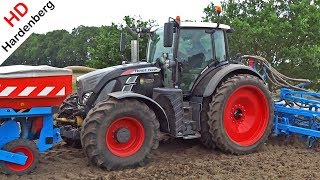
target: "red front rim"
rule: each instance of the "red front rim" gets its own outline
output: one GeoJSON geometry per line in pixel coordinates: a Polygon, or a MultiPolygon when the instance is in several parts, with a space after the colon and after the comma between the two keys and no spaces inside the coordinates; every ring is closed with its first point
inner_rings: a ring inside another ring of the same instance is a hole
{"type": "Polygon", "coordinates": [[[123,117],[114,121],[109,127],[106,133],[106,144],[109,150],[115,155],[121,157],[127,157],[132,155],[138,152],[142,145],[144,141],[145,135],[145,131],[143,126],[141,122],[134,118],[130,117],[123,117]],[[124,129],[129,132],[128,140],[125,141],[127,142],[120,142],[117,138],[117,132],[122,129],[124,129]]]}
{"type": "Polygon", "coordinates": [[[21,165],[13,163],[6,163],[7,167],[13,171],[18,172],[24,171],[31,167],[33,163],[34,159],[34,155],[32,150],[30,148],[23,146],[17,146],[12,149],[11,152],[23,154],[23,155],[27,156],[27,160],[25,164],[26,165],[21,165]]]}
{"type": "Polygon", "coordinates": [[[250,146],[256,143],[263,135],[267,127],[269,119],[269,105],[267,99],[261,89],[255,86],[248,85],[240,87],[233,92],[227,101],[225,106],[224,113],[224,127],[227,134],[232,141],[242,146],[250,146]]]}

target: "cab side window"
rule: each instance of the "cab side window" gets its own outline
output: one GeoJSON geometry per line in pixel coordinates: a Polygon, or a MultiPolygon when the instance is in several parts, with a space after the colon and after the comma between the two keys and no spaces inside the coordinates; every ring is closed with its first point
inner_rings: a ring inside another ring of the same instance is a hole
{"type": "Polygon", "coordinates": [[[225,43],[224,32],[220,30],[221,31],[216,31],[214,34],[215,51],[216,60],[221,61],[219,62],[226,60],[226,50],[225,43]]]}
{"type": "Polygon", "coordinates": [[[198,64],[207,62],[213,59],[212,54],[213,54],[212,49],[212,41],[211,36],[210,34],[205,32],[205,30],[193,29],[182,29],[180,32],[179,44],[178,53],[178,60],[182,62],[184,61],[193,60],[197,60],[198,64]],[[195,58],[191,58],[194,56],[201,56],[202,58],[203,59],[195,58]]]}

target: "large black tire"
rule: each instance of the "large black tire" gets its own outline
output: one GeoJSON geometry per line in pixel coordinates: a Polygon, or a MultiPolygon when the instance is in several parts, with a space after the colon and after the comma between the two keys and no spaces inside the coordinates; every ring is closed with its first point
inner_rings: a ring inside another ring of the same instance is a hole
{"type": "MultiPolygon", "coordinates": [[[[77,118],[73,116],[75,112],[74,109],[76,109],[78,105],[78,98],[77,93],[74,93],[66,98],[59,108],[58,116],[56,117],[60,118],[75,119],[77,118]]],[[[74,139],[66,137],[65,137],[62,135],[61,137],[68,147],[69,146],[79,149],[82,148],[80,139],[74,139]]],[[[58,126],[64,126],[65,124],[58,122],[57,125],[58,126]]],[[[75,124],[70,124],[70,125],[74,126],[78,126],[75,124]]]]}
{"type": "Polygon", "coordinates": [[[203,111],[201,111],[201,136],[200,140],[203,145],[207,148],[211,149],[215,149],[216,147],[216,146],[212,138],[212,136],[210,132],[210,127],[208,123],[209,119],[207,111],[208,113],[209,109],[209,104],[211,100],[210,98],[205,98],[203,102],[203,111]]]}
{"type": "Polygon", "coordinates": [[[212,102],[210,103],[209,120],[210,132],[212,136],[212,139],[221,150],[238,155],[251,153],[257,151],[265,142],[270,134],[273,125],[274,111],[274,107],[272,98],[267,86],[257,77],[246,74],[239,74],[229,78],[220,84],[212,98],[212,102]]]}
{"type": "Polygon", "coordinates": [[[6,144],[2,149],[2,150],[12,152],[25,154],[28,158],[25,165],[21,165],[0,161],[0,168],[3,173],[10,175],[18,175],[20,176],[32,172],[36,167],[39,162],[39,160],[40,156],[39,151],[36,145],[33,141],[25,139],[18,139],[13,141],[6,144]]]}
{"type": "Polygon", "coordinates": [[[63,118],[74,118],[73,115],[74,112],[70,109],[78,107],[77,106],[78,98],[77,93],[75,93],[71,95],[66,98],[63,102],[59,108],[59,110],[58,117],[63,118]]]}
{"type": "Polygon", "coordinates": [[[149,156],[150,152],[158,147],[159,143],[159,136],[160,134],[159,129],[160,125],[153,111],[145,104],[135,99],[130,99],[118,100],[111,98],[106,101],[98,103],[88,114],[84,122],[81,133],[81,140],[84,151],[90,162],[101,167],[111,170],[140,166],[144,165],[149,156]],[[120,139],[118,139],[119,132],[125,130],[125,129],[130,130],[126,132],[127,137],[120,139]],[[122,150],[116,149],[122,146],[122,150]]]}
{"type": "Polygon", "coordinates": [[[66,144],[66,147],[71,147],[76,149],[80,149],[82,148],[81,141],[78,139],[73,139],[62,136],[61,137],[66,144]]]}

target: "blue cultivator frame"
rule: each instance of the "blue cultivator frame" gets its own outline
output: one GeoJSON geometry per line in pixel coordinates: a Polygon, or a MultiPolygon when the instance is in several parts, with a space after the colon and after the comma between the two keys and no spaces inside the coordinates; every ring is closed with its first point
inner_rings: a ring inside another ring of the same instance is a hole
{"type": "Polygon", "coordinates": [[[297,133],[303,135],[307,140],[309,147],[311,147],[314,141],[320,137],[320,103],[320,93],[296,91],[285,88],[281,89],[280,101],[275,102],[275,110],[274,129],[274,133],[277,135],[283,133],[287,135],[291,135],[293,133],[297,133]]]}
{"type": "Polygon", "coordinates": [[[36,144],[39,151],[43,152],[51,148],[53,144],[57,143],[61,141],[60,132],[59,128],[53,128],[53,113],[51,107],[37,107],[33,108],[26,112],[15,111],[14,109],[8,108],[0,108],[0,119],[3,120],[2,125],[0,122],[0,161],[10,162],[22,165],[26,164],[27,156],[18,153],[14,153],[2,150],[3,146],[8,143],[17,139],[22,138],[32,140],[36,140],[36,144]],[[27,119],[32,117],[43,117],[43,121],[41,130],[39,134],[35,135],[30,133],[31,127],[31,122],[27,119]],[[21,124],[21,118],[25,122],[21,124]]]}

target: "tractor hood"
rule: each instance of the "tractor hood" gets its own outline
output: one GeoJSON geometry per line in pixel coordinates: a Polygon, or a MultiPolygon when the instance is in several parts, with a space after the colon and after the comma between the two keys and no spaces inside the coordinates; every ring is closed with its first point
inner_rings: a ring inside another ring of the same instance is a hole
{"type": "Polygon", "coordinates": [[[113,79],[117,77],[122,76],[133,74],[145,73],[152,72],[158,72],[161,70],[150,63],[142,62],[138,62],[140,63],[129,64],[119,65],[97,70],[83,75],[78,77],[77,80],[78,96],[79,94],[80,98],[86,93],[92,92],[94,91],[98,91],[108,82],[113,79]]]}

